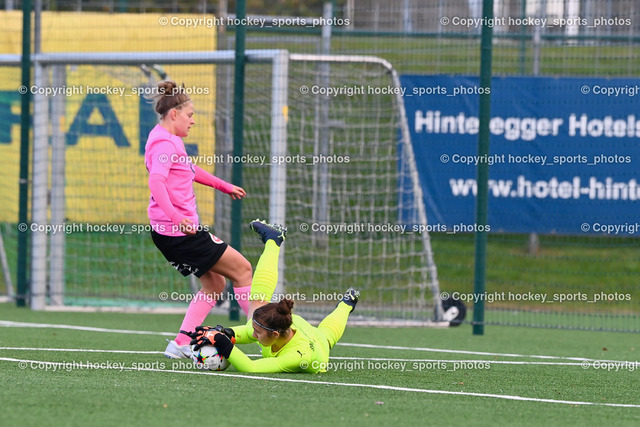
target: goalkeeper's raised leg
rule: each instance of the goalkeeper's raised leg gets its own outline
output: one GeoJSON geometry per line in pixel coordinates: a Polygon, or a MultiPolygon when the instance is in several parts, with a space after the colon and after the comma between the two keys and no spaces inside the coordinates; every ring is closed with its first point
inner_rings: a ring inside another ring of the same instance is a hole
{"type": "Polygon", "coordinates": [[[265,245],[263,252],[256,266],[253,277],[249,299],[249,309],[246,318],[251,319],[255,309],[270,302],[276,287],[278,280],[278,260],[280,252],[280,247],[286,238],[287,230],[285,226],[270,224],[262,220],[256,219],[249,224],[250,228],[257,233],[260,238],[265,245]]]}

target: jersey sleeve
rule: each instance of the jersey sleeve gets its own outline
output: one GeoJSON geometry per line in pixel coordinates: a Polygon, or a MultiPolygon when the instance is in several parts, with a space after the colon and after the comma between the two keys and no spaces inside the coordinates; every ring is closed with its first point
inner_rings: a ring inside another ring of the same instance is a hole
{"type": "Polygon", "coordinates": [[[166,187],[166,178],[164,178],[158,174],[150,174],[149,177],[148,183],[152,197],[165,214],[174,224],[178,225],[182,219],[182,217],[173,205],[166,187]]]}
{"type": "Polygon", "coordinates": [[[246,344],[253,343],[257,341],[257,339],[253,337],[253,330],[252,321],[250,318],[247,323],[248,324],[236,326],[230,328],[234,331],[237,344],[246,344]]]}
{"type": "Polygon", "coordinates": [[[290,372],[290,373],[303,371],[309,366],[310,360],[304,357],[302,353],[296,351],[292,352],[288,352],[278,357],[271,357],[252,360],[238,348],[234,347],[228,359],[231,364],[240,372],[267,373],[290,372]]]}
{"type": "Polygon", "coordinates": [[[147,162],[147,168],[150,174],[158,174],[166,178],[168,177],[173,161],[172,161],[177,153],[175,146],[168,140],[159,140],[150,145],[147,162]]]}
{"type": "Polygon", "coordinates": [[[227,194],[231,193],[235,187],[233,185],[213,175],[196,165],[194,165],[195,173],[195,181],[199,183],[219,190],[227,194]]]}

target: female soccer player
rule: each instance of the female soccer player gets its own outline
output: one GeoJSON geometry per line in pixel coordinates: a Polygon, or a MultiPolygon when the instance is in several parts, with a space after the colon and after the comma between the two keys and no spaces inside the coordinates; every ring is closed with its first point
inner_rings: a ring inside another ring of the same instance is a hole
{"type": "Polygon", "coordinates": [[[197,327],[195,332],[190,333],[195,350],[205,345],[213,345],[239,372],[259,372],[263,373],[284,372],[305,372],[316,373],[325,371],[329,360],[329,351],[342,336],[349,316],[358,301],[359,292],[352,288],[347,291],[335,310],[322,321],[316,329],[301,317],[292,313],[293,301],[289,299],[284,299],[276,303],[269,303],[276,286],[278,275],[278,261],[280,246],[286,235],[286,229],[255,220],[249,226],[259,234],[265,246],[256,268],[251,289],[248,324],[231,328],[215,327],[197,327]],[[262,349],[262,359],[250,360],[234,343],[243,344],[257,341],[262,349]]]}
{"type": "MultiPolygon", "coordinates": [[[[149,173],[148,183],[151,194],[148,207],[148,214],[152,228],[151,235],[154,243],[173,267],[184,276],[192,274],[199,278],[202,287],[189,305],[180,330],[191,331],[202,323],[216,302],[216,298],[223,292],[226,278],[232,281],[239,305],[247,313],[249,304],[248,299],[252,277],[252,266],[241,254],[216,237],[200,227],[192,181],[220,190],[235,199],[243,198],[246,194],[245,190],[219,179],[191,162],[186,152],[182,138],[187,136],[194,123],[194,105],[182,87],[178,87],[174,81],[162,81],[157,84],[157,93],[153,98],[155,111],[159,114],[160,120],[150,133],[145,148],[145,164],[149,173]]],[[[190,337],[179,332],[175,339],[169,341],[164,356],[171,358],[190,358],[190,337]]]]}

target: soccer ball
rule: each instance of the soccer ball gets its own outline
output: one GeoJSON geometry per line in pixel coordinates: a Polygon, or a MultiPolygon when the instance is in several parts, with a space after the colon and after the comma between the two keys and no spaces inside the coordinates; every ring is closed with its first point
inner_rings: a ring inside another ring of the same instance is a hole
{"type": "Polygon", "coordinates": [[[204,346],[197,350],[192,350],[192,359],[196,368],[203,370],[218,371],[223,371],[229,367],[230,363],[227,359],[220,355],[215,347],[211,346],[204,346]]]}

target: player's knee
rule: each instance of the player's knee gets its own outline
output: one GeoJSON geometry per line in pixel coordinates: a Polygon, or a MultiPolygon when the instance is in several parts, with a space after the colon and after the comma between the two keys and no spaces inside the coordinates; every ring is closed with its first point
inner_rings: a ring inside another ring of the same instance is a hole
{"type": "Polygon", "coordinates": [[[251,265],[249,261],[245,259],[239,262],[237,268],[235,269],[236,281],[240,283],[244,283],[248,282],[250,283],[252,279],[253,270],[251,265]]]}
{"type": "Polygon", "coordinates": [[[232,281],[234,286],[240,286],[238,287],[248,286],[251,284],[251,280],[253,276],[253,270],[250,262],[243,258],[241,261],[236,262],[233,266],[232,273],[228,278],[232,281]]]}

